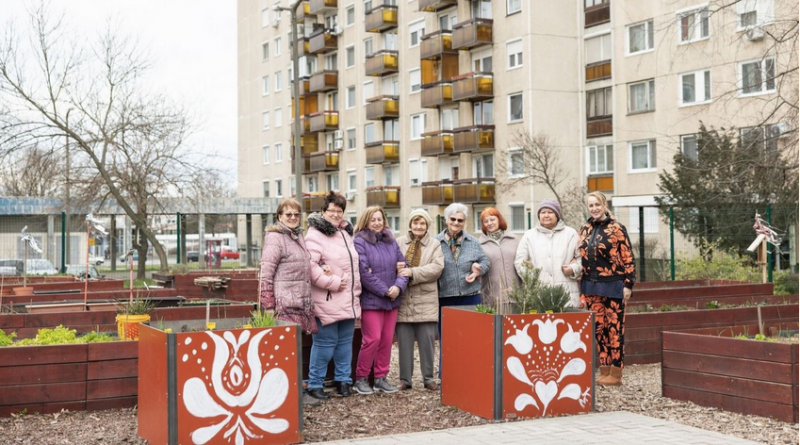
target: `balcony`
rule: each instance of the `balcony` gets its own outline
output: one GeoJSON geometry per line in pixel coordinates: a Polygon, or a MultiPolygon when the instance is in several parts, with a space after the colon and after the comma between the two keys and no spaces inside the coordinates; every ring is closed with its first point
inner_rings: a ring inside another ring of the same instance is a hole
{"type": "Polygon", "coordinates": [[[311,93],[310,88],[310,81],[309,77],[303,77],[299,79],[300,94],[303,95],[308,95],[311,93]]]}
{"type": "Polygon", "coordinates": [[[325,14],[329,13],[336,12],[338,8],[338,0],[310,0],[310,4],[308,13],[312,15],[325,14]]]}
{"type": "Polygon", "coordinates": [[[310,47],[309,38],[307,37],[300,37],[299,40],[301,44],[298,47],[298,57],[302,57],[311,54],[310,51],[310,47]]]}
{"type": "Polygon", "coordinates": [[[492,45],[493,41],[493,21],[490,19],[484,19],[476,18],[454,25],[453,36],[453,49],[460,50],[469,50],[486,45],[492,45]]]}
{"type": "Polygon", "coordinates": [[[322,112],[316,113],[309,115],[310,123],[310,132],[331,131],[339,129],[339,116],[338,111],[324,111],[322,112]]]}
{"type": "Polygon", "coordinates": [[[455,130],[454,153],[475,152],[491,151],[495,149],[494,140],[494,125],[477,125],[473,126],[459,128],[455,130]]]}
{"type": "Polygon", "coordinates": [[[367,198],[367,206],[380,206],[385,209],[395,209],[400,208],[400,186],[376,186],[366,188],[367,198]]]}
{"type": "Polygon", "coordinates": [[[309,54],[325,54],[333,51],[338,48],[338,40],[336,35],[328,31],[322,31],[312,35],[309,39],[309,54]]]}
{"type": "Polygon", "coordinates": [[[611,115],[606,117],[594,118],[590,120],[587,120],[587,137],[591,137],[604,136],[613,134],[613,119],[611,115]]]}
{"type": "Polygon", "coordinates": [[[327,151],[307,155],[309,162],[309,173],[328,172],[339,171],[339,150],[327,151]]]}
{"type": "Polygon", "coordinates": [[[495,182],[494,178],[470,178],[472,179],[453,180],[454,188],[454,198],[455,202],[468,203],[472,204],[495,203],[495,182]]]}
{"type": "Polygon", "coordinates": [[[366,32],[379,33],[396,28],[398,25],[398,7],[390,5],[381,5],[373,8],[366,12],[365,26],[366,32]]]}
{"type": "Polygon", "coordinates": [[[400,158],[399,153],[399,141],[379,141],[365,144],[366,152],[366,163],[375,165],[380,164],[385,164],[398,163],[400,158]]]}
{"type": "Polygon", "coordinates": [[[596,191],[609,192],[613,192],[614,188],[614,182],[613,173],[607,173],[609,174],[594,175],[587,177],[587,188],[589,192],[596,191]]]}
{"type": "MultiPolygon", "coordinates": [[[[315,113],[318,111],[318,96],[314,94],[310,95],[304,96],[299,97],[300,107],[300,115],[303,116],[315,113]]],[[[292,97],[291,102],[291,116],[295,116],[294,100],[292,97]]]]}
{"type": "Polygon", "coordinates": [[[609,22],[610,20],[610,3],[606,3],[593,6],[589,8],[586,8],[584,12],[585,16],[584,24],[585,28],[609,22]]]}
{"type": "Polygon", "coordinates": [[[366,59],[365,75],[369,76],[379,77],[399,72],[398,71],[398,52],[391,50],[382,50],[369,55],[366,59]]]}
{"type": "Polygon", "coordinates": [[[366,118],[369,120],[374,120],[393,119],[399,117],[399,96],[382,95],[369,99],[366,109],[366,118]]]}
{"type": "Polygon", "coordinates": [[[436,108],[440,106],[453,103],[453,99],[452,95],[453,89],[452,83],[443,81],[430,84],[422,85],[421,100],[421,108],[436,108]]]}
{"type": "Polygon", "coordinates": [[[297,23],[304,23],[306,17],[312,18],[310,12],[310,5],[309,1],[303,1],[301,5],[297,10],[297,23]]]}
{"type": "Polygon", "coordinates": [[[421,145],[421,156],[432,156],[448,155],[453,153],[454,143],[453,131],[443,130],[441,131],[427,132],[422,135],[424,138],[421,145]]]}
{"type": "MultiPolygon", "coordinates": [[[[301,153],[304,155],[315,153],[318,151],[319,147],[317,134],[305,134],[301,136],[300,142],[301,148],[301,153]]],[[[294,136],[291,141],[290,158],[294,160],[294,136]]]]}
{"type": "Polygon", "coordinates": [[[585,70],[585,74],[586,82],[608,79],[611,78],[611,60],[593,63],[588,65],[587,64],[585,70]]]}
{"type": "Polygon", "coordinates": [[[310,213],[320,211],[322,208],[324,203],[324,199],[328,192],[311,192],[313,193],[304,194],[303,201],[303,211],[306,213],[310,213]]]}
{"type": "Polygon", "coordinates": [[[457,51],[453,47],[453,40],[451,31],[447,30],[440,30],[423,36],[420,47],[420,58],[424,60],[427,59],[439,59],[445,54],[457,54],[457,51]]]}
{"type": "Polygon", "coordinates": [[[457,5],[458,0],[419,0],[418,9],[420,11],[430,12],[434,12],[457,5]]]}
{"type": "Polygon", "coordinates": [[[335,90],[338,88],[338,71],[332,70],[325,70],[312,75],[310,79],[310,93],[317,93],[335,90]]]}
{"type": "MultiPolygon", "coordinates": [[[[309,174],[310,172],[310,159],[308,155],[304,155],[302,159],[303,159],[303,169],[301,174],[309,174]]],[[[292,158],[291,165],[291,174],[294,175],[296,174],[296,164],[292,158]]]]}
{"type": "Polygon", "coordinates": [[[448,205],[454,202],[453,199],[453,184],[451,180],[441,180],[443,181],[424,182],[421,184],[422,188],[422,205],[448,205]]]}
{"type": "Polygon", "coordinates": [[[469,73],[454,78],[452,99],[455,101],[480,101],[494,98],[493,87],[493,78],[491,73],[469,73]]]}

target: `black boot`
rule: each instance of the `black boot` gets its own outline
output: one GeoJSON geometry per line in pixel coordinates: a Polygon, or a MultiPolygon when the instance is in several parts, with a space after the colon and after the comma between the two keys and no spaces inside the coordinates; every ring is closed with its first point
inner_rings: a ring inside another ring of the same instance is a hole
{"type": "Polygon", "coordinates": [[[308,388],[307,393],[312,397],[319,400],[326,400],[329,398],[322,388],[308,388]]]}
{"type": "Polygon", "coordinates": [[[338,394],[339,394],[343,397],[350,397],[351,395],[350,386],[348,383],[344,382],[335,382],[335,385],[337,389],[338,394]]]}

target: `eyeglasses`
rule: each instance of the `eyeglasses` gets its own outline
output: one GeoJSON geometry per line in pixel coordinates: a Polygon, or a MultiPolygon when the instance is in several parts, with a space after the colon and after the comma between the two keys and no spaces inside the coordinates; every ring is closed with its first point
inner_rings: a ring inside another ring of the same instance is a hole
{"type": "Polygon", "coordinates": [[[287,217],[288,218],[299,218],[301,214],[299,213],[284,213],[283,215],[287,217]]]}
{"type": "Polygon", "coordinates": [[[449,220],[452,223],[463,224],[465,220],[466,219],[462,219],[450,217],[449,220]]]}
{"type": "Polygon", "coordinates": [[[332,216],[341,216],[345,213],[343,211],[339,210],[326,210],[327,213],[332,216]]]}

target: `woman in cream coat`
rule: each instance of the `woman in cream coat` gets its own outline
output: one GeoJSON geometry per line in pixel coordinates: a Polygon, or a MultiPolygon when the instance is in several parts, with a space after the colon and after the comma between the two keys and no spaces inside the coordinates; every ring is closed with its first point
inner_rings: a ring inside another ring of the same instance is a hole
{"type": "Polygon", "coordinates": [[[518,247],[514,264],[518,273],[522,275],[527,262],[540,269],[540,279],[544,284],[555,285],[561,285],[570,293],[570,306],[575,307],[580,307],[580,291],[577,280],[580,275],[581,268],[580,255],[578,248],[579,240],[577,232],[572,228],[565,225],[561,218],[561,208],[559,202],[549,198],[542,201],[537,212],[539,224],[525,233],[518,247]]]}

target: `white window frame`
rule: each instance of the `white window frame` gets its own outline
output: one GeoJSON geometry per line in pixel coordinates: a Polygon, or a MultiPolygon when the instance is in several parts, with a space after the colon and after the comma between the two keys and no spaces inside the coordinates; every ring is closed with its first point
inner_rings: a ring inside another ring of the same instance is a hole
{"type": "Polygon", "coordinates": [[[357,140],[357,128],[355,127],[349,127],[345,129],[346,146],[346,150],[351,151],[356,149],[358,145],[357,140]],[[352,131],[354,136],[353,137],[354,143],[352,147],[349,145],[350,141],[350,132],[352,131]]]}
{"type": "Polygon", "coordinates": [[[506,15],[511,15],[522,11],[522,0],[507,0],[506,3],[507,12],[506,15]],[[514,9],[515,7],[516,4],[516,9],[514,9]]]}
{"type": "Polygon", "coordinates": [[[643,54],[654,51],[655,41],[654,28],[653,30],[654,22],[653,18],[635,23],[626,26],[625,40],[626,56],[630,56],[643,54]],[[632,29],[642,25],[644,25],[645,35],[645,49],[634,52],[631,52],[630,43],[630,34],[632,29]],[[652,42],[650,37],[652,34],[652,42]]]}
{"type": "Polygon", "coordinates": [[[774,23],[774,0],[742,0],[736,3],[737,12],[736,27],[737,31],[741,32],[756,27],[762,27],[774,23]],[[750,12],[756,12],[756,20],[754,25],[742,26],[741,16],[744,14],[750,12]]]}
{"type": "Polygon", "coordinates": [[[352,4],[348,4],[345,8],[345,27],[349,27],[354,25],[356,20],[355,4],[351,3],[352,4]],[[350,20],[350,15],[349,15],[352,10],[352,23],[350,20]]]}
{"type": "Polygon", "coordinates": [[[423,182],[427,182],[428,178],[428,173],[427,158],[412,158],[408,160],[409,164],[409,178],[411,187],[419,187],[423,182]]]}
{"type": "Polygon", "coordinates": [[[739,97],[750,97],[774,93],[776,90],[777,79],[774,74],[776,70],[774,57],[766,57],[762,59],[757,59],[739,62],[737,70],[739,97]],[[758,91],[747,93],[744,92],[744,79],[743,70],[744,66],[758,62],[761,79],[761,86],[758,91]],[[768,87],[766,68],[768,60],[772,62],[772,69],[773,73],[772,84],[772,89],[767,89],[768,87]]]}
{"type": "Polygon", "coordinates": [[[268,61],[270,57],[270,43],[268,42],[262,42],[262,61],[268,61]]]}
{"type": "Polygon", "coordinates": [[[355,45],[350,45],[345,48],[345,59],[346,69],[352,68],[355,66],[356,62],[356,57],[355,45]],[[352,64],[350,63],[349,56],[351,53],[352,50],[352,64]]]}
{"type": "Polygon", "coordinates": [[[262,196],[265,198],[269,198],[271,194],[270,180],[263,180],[262,183],[262,196]]]}
{"type": "Polygon", "coordinates": [[[270,162],[270,147],[269,145],[266,145],[262,146],[262,161],[264,165],[268,165],[270,162]]]}
{"type": "Polygon", "coordinates": [[[375,131],[376,126],[375,126],[374,122],[369,122],[365,124],[364,125],[364,145],[368,144],[369,143],[375,142],[378,140],[375,131]],[[371,128],[372,138],[367,137],[368,135],[368,128],[371,128]]]}
{"type": "Polygon", "coordinates": [[[709,39],[711,34],[711,22],[708,7],[708,3],[702,5],[698,5],[680,10],[676,12],[676,20],[677,40],[679,45],[692,43],[709,39]],[[683,19],[690,16],[694,17],[693,29],[690,33],[690,37],[684,41],[683,36],[683,19]],[[703,20],[706,20],[706,28],[708,32],[705,36],[702,35],[703,27],[703,20]]]}
{"type": "Polygon", "coordinates": [[[275,162],[278,163],[282,162],[282,143],[275,143],[274,145],[276,158],[275,162]]]}
{"type": "Polygon", "coordinates": [[[337,192],[341,190],[339,172],[332,172],[334,173],[329,173],[325,175],[326,183],[326,188],[330,191],[337,191],[337,192]]]}
{"type": "Polygon", "coordinates": [[[357,169],[353,168],[349,168],[346,172],[347,176],[347,191],[352,193],[357,192],[358,188],[358,178],[357,169]],[[355,177],[355,186],[351,188],[351,179],[355,177]]]}
{"type": "Polygon", "coordinates": [[[282,114],[282,109],[283,108],[279,107],[275,109],[274,114],[275,124],[274,124],[276,128],[281,127],[283,123],[282,114]]]}
{"type": "Polygon", "coordinates": [[[507,154],[507,162],[508,178],[520,178],[525,176],[525,155],[524,151],[522,147],[509,147],[507,154]],[[518,155],[522,157],[520,164],[521,172],[514,172],[514,157],[518,155]]]}
{"type": "Polygon", "coordinates": [[[357,99],[356,85],[351,85],[346,88],[346,105],[345,109],[351,109],[356,107],[357,99]],[[351,98],[350,94],[352,90],[352,103],[351,98]]]}
{"type": "Polygon", "coordinates": [[[365,173],[364,186],[364,188],[372,187],[375,186],[375,169],[373,166],[369,166],[364,169],[365,173]],[[371,176],[371,181],[370,179],[371,176]]]}
{"type": "Polygon", "coordinates": [[[524,120],[524,96],[522,92],[518,92],[514,93],[510,93],[507,97],[507,110],[508,122],[509,124],[523,122],[524,120]],[[512,98],[517,97],[515,96],[519,96],[522,104],[520,116],[518,119],[512,119],[512,98]]]}
{"type": "Polygon", "coordinates": [[[421,69],[418,67],[409,70],[409,85],[410,89],[409,94],[417,94],[421,92],[421,69]]]}
{"type": "Polygon", "coordinates": [[[713,89],[713,80],[710,69],[706,69],[696,71],[678,74],[678,88],[679,106],[683,107],[699,105],[711,103],[713,99],[712,93],[713,89]],[[684,96],[684,77],[688,76],[694,76],[695,96],[695,100],[691,102],[687,102],[684,96]],[[705,73],[708,73],[709,79],[708,91],[706,90],[705,73]]]}
{"type": "Polygon", "coordinates": [[[270,8],[266,8],[262,9],[261,14],[261,27],[263,28],[268,26],[270,21],[270,8]]]}
{"type": "Polygon", "coordinates": [[[262,96],[266,96],[269,95],[270,89],[269,87],[270,77],[269,75],[266,75],[262,77],[262,96]]]}
{"type": "Polygon", "coordinates": [[[265,111],[263,112],[262,113],[262,131],[266,131],[270,129],[270,113],[269,111],[265,111]]]}
{"type": "Polygon", "coordinates": [[[280,71],[276,71],[274,75],[275,81],[275,90],[273,91],[277,92],[282,91],[282,72],[280,71]]]}
{"type": "Polygon", "coordinates": [[[506,54],[507,70],[511,70],[516,69],[523,67],[523,42],[521,38],[506,42],[506,54]],[[518,44],[519,46],[518,51],[514,48],[511,47],[518,44]]]}
{"type": "Polygon", "coordinates": [[[375,86],[374,81],[370,80],[371,81],[367,81],[363,82],[362,87],[362,104],[365,105],[367,104],[367,100],[375,96],[375,86]],[[368,85],[369,85],[372,91],[372,93],[371,94],[367,94],[366,89],[368,85]]]}
{"type": "Polygon", "coordinates": [[[604,32],[584,36],[584,50],[586,53],[586,64],[598,64],[602,62],[606,62],[612,60],[613,48],[613,42],[610,32],[604,32]],[[596,60],[590,61],[590,56],[592,53],[588,47],[589,43],[596,39],[600,40],[599,41],[600,54],[596,60]]]}
{"type": "Polygon", "coordinates": [[[599,144],[586,147],[586,170],[587,176],[595,176],[613,174],[614,170],[614,148],[613,144],[599,144]],[[604,160],[605,169],[601,170],[599,167],[599,158],[602,153],[604,160]],[[594,152],[595,165],[592,165],[592,152],[594,152]]]}
{"type": "Polygon", "coordinates": [[[681,135],[680,138],[681,153],[685,158],[693,160],[698,160],[698,149],[697,140],[698,142],[697,134],[689,134],[687,135],[681,135]],[[686,141],[690,139],[694,139],[695,151],[693,156],[687,155],[686,148],[686,141]]]}
{"type": "Polygon", "coordinates": [[[365,63],[367,57],[375,52],[375,41],[372,37],[368,37],[363,40],[362,43],[364,51],[362,59],[362,63],[365,63]],[[367,47],[368,43],[370,48],[371,51],[368,51],[367,47]]]}
{"type": "Polygon", "coordinates": [[[650,140],[642,140],[629,142],[628,147],[628,173],[634,174],[639,173],[648,173],[657,171],[657,146],[655,138],[650,140]],[[645,143],[647,144],[647,153],[648,167],[635,169],[633,166],[633,149],[634,145],[639,145],[645,143]],[[654,165],[650,164],[654,161],[654,165]]]}
{"type": "Polygon", "coordinates": [[[420,19],[415,21],[408,24],[409,38],[409,48],[413,48],[419,46],[421,42],[422,37],[425,33],[425,19],[420,19]],[[416,43],[414,43],[415,39],[414,36],[415,32],[417,34],[416,43]]]}
{"type": "Polygon", "coordinates": [[[279,36],[274,39],[274,56],[277,57],[281,56],[281,41],[282,37],[279,36]]]}
{"type": "Polygon", "coordinates": [[[282,198],[283,196],[283,190],[282,183],[283,183],[282,179],[276,179],[274,180],[275,186],[275,197],[278,198],[282,198]]]}
{"type": "Polygon", "coordinates": [[[629,115],[652,112],[655,111],[655,88],[654,79],[647,79],[640,81],[634,82],[627,84],[627,110],[629,115]],[[646,107],[643,109],[632,110],[633,103],[632,100],[631,88],[643,84],[645,87],[646,107]]]}
{"type": "Polygon", "coordinates": [[[423,138],[422,134],[426,133],[426,118],[427,114],[423,112],[424,113],[412,114],[410,120],[411,124],[409,129],[410,131],[410,140],[422,140],[423,138]],[[415,125],[415,121],[421,121],[420,131],[418,135],[414,134],[415,125]]]}
{"type": "MultiPolygon", "coordinates": [[[[525,202],[512,202],[508,204],[508,216],[509,214],[508,223],[508,230],[515,233],[523,233],[526,229],[526,225],[525,202]],[[517,210],[521,212],[522,226],[521,228],[514,228],[514,211],[517,210]]],[[[476,232],[480,230],[480,223],[476,229],[476,232]]]]}

